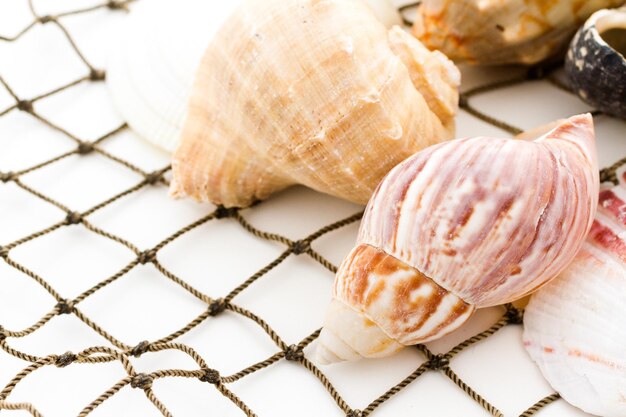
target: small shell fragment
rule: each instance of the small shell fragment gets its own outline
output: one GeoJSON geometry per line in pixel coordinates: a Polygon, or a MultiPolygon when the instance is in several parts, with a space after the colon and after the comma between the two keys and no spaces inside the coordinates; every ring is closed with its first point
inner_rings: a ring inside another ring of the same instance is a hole
{"type": "Polygon", "coordinates": [[[618,9],[602,10],[594,13],[576,35],[570,46],[566,60],[565,67],[572,89],[579,94],[582,99],[596,108],[608,114],[626,119],[626,7],[618,9]]]}
{"type": "Polygon", "coordinates": [[[530,302],[525,311],[523,340],[526,349],[552,387],[569,403],[589,413],[606,417],[626,417],[626,287],[626,187],[623,169],[617,186],[603,186],[599,199],[598,212],[588,237],[581,250],[569,267],[558,277],[532,296],[530,302]]]}

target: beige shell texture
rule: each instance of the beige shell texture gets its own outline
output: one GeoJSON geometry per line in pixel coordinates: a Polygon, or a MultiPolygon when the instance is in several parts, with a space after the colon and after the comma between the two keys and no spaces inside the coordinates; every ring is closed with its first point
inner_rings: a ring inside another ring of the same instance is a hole
{"type": "Polygon", "coordinates": [[[600,193],[597,215],[585,244],[570,266],[553,281],[532,296],[524,317],[524,344],[528,352],[552,387],[567,401],[589,413],[607,417],[621,417],[626,416],[626,306],[626,181],[623,168],[618,177],[620,184],[613,187],[605,187],[600,193]]]}
{"type": "Polygon", "coordinates": [[[387,30],[377,19],[370,8],[361,0],[249,0],[233,14],[209,44],[196,75],[180,146],[174,154],[172,194],[229,206],[247,206],[293,184],[302,184],[319,191],[360,203],[366,203],[378,183],[393,166],[419,150],[453,137],[458,100],[459,71],[442,53],[429,51],[421,43],[398,27],[387,30]]]}
{"type": "Polygon", "coordinates": [[[542,286],[565,268],[579,250],[592,223],[597,203],[598,177],[593,123],[590,115],[579,115],[566,120],[545,135],[533,141],[481,137],[456,140],[433,146],[418,153],[393,169],[376,190],[366,209],[356,246],[342,263],[336,276],[332,301],[318,345],[318,357],[321,362],[334,362],[365,357],[385,356],[405,346],[436,339],[459,327],[478,308],[501,304],[521,298],[542,286]]]}
{"type": "MultiPolygon", "coordinates": [[[[173,152],[179,144],[181,132],[187,113],[187,108],[195,75],[205,50],[217,31],[244,0],[214,1],[176,0],[174,7],[171,0],[150,0],[133,4],[132,12],[112,41],[108,58],[106,83],[116,109],[133,130],[146,140],[169,152],[173,152]]],[[[399,13],[389,0],[364,0],[372,9],[379,20],[388,27],[402,23],[399,13]]]]}
{"type": "Polygon", "coordinates": [[[413,32],[428,48],[440,50],[452,59],[482,65],[507,64],[519,63],[529,65],[538,63],[548,58],[564,53],[568,43],[576,31],[593,12],[608,7],[616,7],[626,3],[624,0],[423,0],[419,6],[413,32]]]}

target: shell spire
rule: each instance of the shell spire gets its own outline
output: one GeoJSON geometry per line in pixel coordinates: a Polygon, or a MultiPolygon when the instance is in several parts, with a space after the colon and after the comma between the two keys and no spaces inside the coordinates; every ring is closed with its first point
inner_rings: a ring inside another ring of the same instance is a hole
{"type": "Polygon", "coordinates": [[[430,51],[398,27],[386,30],[363,0],[248,0],[219,30],[206,50],[197,73],[179,147],[173,157],[172,195],[186,196],[227,206],[247,206],[291,185],[302,184],[319,191],[360,203],[366,203],[380,180],[395,165],[419,150],[453,137],[460,71],[442,53],[430,51]]]}
{"type": "Polygon", "coordinates": [[[365,357],[385,356],[405,346],[436,339],[456,329],[469,318],[476,308],[498,305],[521,298],[542,286],[565,268],[579,250],[592,223],[597,201],[598,177],[593,124],[590,114],[571,117],[535,141],[527,141],[481,137],[455,140],[427,148],[395,167],[380,184],[367,206],[356,245],[339,267],[334,284],[332,301],[326,317],[318,348],[319,360],[326,363],[365,357]]]}

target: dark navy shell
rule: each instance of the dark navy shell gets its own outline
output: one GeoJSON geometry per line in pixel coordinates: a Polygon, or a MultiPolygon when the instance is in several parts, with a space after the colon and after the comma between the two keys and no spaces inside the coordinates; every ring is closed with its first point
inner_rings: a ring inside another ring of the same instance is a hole
{"type": "MultiPolygon", "coordinates": [[[[585,24],[577,33],[570,46],[566,59],[565,68],[572,87],[587,103],[608,114],[626,119],[626,56],[621,53],[606,42],[596,27],[597,21],[610,14],[618,13],[624,16],[626,22],[626,8],[610,10],[604,10],[597,12],[589,18],[585,24]]],[[[626,38],[626,24],[620,28],[606,27],[603,33],[613,30],[612,35],[626,38]]],[[[620,45],[626,44],[626,39],[621,39],[620,45]]],[[[617,42],[611,42],[614,46],[617,42]]]]}

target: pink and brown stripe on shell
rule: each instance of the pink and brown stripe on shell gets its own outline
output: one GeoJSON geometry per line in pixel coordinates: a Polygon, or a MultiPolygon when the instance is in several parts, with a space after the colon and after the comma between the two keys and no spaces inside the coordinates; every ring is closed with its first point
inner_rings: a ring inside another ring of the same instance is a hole
{"type": "Polygon", "coordinates": [[[356,245],[342,263],[336,275],[332,301],[326,316],[317,351],[319,361],[325,363],[389,355],[405,346],[429,341],[444,336],[462,325],[476,309],[506,303],[525,296],[555,277],[568,265],[580,248],[592,225],[598,199],[599,184],[593,122],[590,115],[584,114],[564,120],[551,131],[532,141],[479,137],[454,140],[427,148],[396,166],[379,185],[367,206],[356,245]]]}

